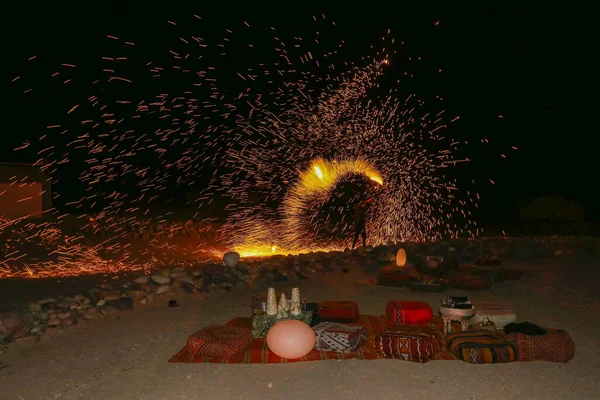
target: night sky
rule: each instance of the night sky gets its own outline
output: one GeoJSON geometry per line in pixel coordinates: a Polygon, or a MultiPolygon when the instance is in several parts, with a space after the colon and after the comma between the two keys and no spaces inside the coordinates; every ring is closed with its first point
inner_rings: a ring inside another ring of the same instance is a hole
{"type": "MultiPolygon", "coordinates": [[[[106,33],[130,38],[138,44],[131,54],[156,60],[177,36],[165,20],[189,20],[194,13],[204,17],[198,35],[218,38],[226,28],[238,27],[244,20],[255,25],[274,26],[280,31],[303,36],[315,31],[311,16],[323,12],[337,24],[334,36],[346,40],[348,58],[359,57],[369,44],[376,44],[378,35],[390,28],[397,40],[405,42],[404,55],[423,58],[419,63],[397,60],[389,73],[401,75],[406,69],[416,73],[412,88],[422,98],[437,94],[444,98],[447,112],[462,116],[450,134],[473,142],[486,137],[493,143],[488,146],[474,146],[471,151],[474,162],[459,173],[481,179],[492,178],[496,184],[481,184],[483,218],[503,217],[513,212],[519,201],[541,194],[567,195],[583,203],[588,207],[590,217],[597,218],[598,191],[594,186],[595,136],[598,130],[592,121],[594,82],[589,76],[592,69],[591,29],[584,19],[585,10],[569,10],[498,8],[375,7],[369,9],[303,10],[294,2],[294,12],[282,9],[293,6],[281,5],[281,9],[218,12],[191,6],[184,10],[173,6],[162,8],[155,6],[134,7],[81,4],[78,8],[8,9],[3,29],[3,65],[10,73],[3,78],[3,125],[0,161],[35,161],[11,150],[29,138],[33,143],[46,126],[61,120],[56,115],[64,112],[64,99],[55,94],[53,87],[34,82],[36,74],[49,73],[60,62],[73,62],[93,70],[107,44],[106,33]],[[10,82],[16,76],[30,77],[35,96],[24,96],[21,87],[10,82]],[[37,54],[39,62],[35,70],[26,58],[37,54]],[[24,97],[34,99],[29,104],[23,101],[24,97]],[[509,150],[511,146],[519,147],[518,151],[509,150]]],[[[69,95],[88,97],[87,87],[71,87],[69,95]]],[[[83,67],[78,74],[87,74],[83,67]]],[[[181,29],[192,29],[182,24],[181,29]]]]}

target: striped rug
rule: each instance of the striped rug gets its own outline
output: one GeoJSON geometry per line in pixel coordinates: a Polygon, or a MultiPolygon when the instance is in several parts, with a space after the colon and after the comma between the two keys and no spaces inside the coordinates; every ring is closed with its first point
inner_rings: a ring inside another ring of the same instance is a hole
{"type": "MultiPolygon", "coordinates": [[[[304,357],[297,359],[290,360],[277,356],[269,350],[264,338],[260,338],[254,339],[250,347],[243,353],[231,359],[215,359],[198,357],[193,355],[188,352],[185,346],[167,362],[174,363],[228,363],[232,364],[249,363],[280,363],[305,361],[358,359],[366,360],[383,358],[378,353],[374,344],[373,339],[378,333],[382,332],[394,323],[383,316],[360,315],[359,320],[355,325],[364,325],[369,334],[369,339],[357,352],[351,353],[334,352],[314,350],[304,357]]],[[[230,326],[251,329],[251,318],[236,318],[226,324],[230,326]]],[[[456,360],[457,358],[447,351],[443,351],[431,359],[436,360],[456,360]]],[[[441,318],[435,317],[431,324],[439,329],[443,329],[441,318]]],[[[453,330],[460,331],[460,324],[456,324],[453,330]]]]}

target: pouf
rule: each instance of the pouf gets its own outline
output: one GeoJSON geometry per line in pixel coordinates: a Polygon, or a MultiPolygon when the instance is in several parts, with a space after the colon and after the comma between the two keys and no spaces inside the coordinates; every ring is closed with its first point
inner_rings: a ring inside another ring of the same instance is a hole
{"type": "Polygon", "coordinates": [[[375,336],[374,343],[380,355],[385,358],[391,358],[424,363],[440,352],[444,345],[444,336],[440,331],[433,327],[418,325],[401,325],[390,327],[383,332],[375,336]]]}
{"type": "Polygon", "coordinates": [[[433,317],[433,312],[431,307],[426,303],[418,301],[388,301],[386,307],[386,316],[398,324],[407,324],[426,323],[431,321],[433,317]]]}
{"type": "Polygon", "coordinates": [[[505,341],[502,335],[497,333],[486,330],[476,330],[450,333],[446,337],[446,341],[448,350],[459,359],[466,362],[474,364],[497,363],[504,363],[516,360],[517,350],[516,346],[511,343],[505,341]]]}
{"type": "Polygon", "coordinates": [[[505,325],[512,323],[517,321],[517,316],[515,310],[496,302],[479,302],[474,304],[475,314],[470,321],[470,325],[474,325],[483,321],[486,317],[496,325],[496,329],[503,329],[505,325]]]}
{"type": "Polygon", "coordinates": [[[368,332],[364,326],[353,326],[330,322],[323,322],[312,328],[316,337],[315,349],[324,351],[347,352],[353,352],[359,349],[368,340],[368,332]]]}
{"type": "Polygon", "coordinates": [[[318,303],[318,308],[319,320],[322,322],[357,322],[359,315],[359,309],[358,304],[352,301],[324,301],[318,303]]]}
{"type": "Polygon", "coordinates": [[[531,336],[521,333],[511,333],[505,336],[505,340],[515,345],[518,351],[518,361],[532,361],[539,360],[565,363],[571,360],[575,354],[575,345],[569,333],[563,330],[550,330],[544,335],[531,336]]]}
{"type": "Polygon", "coordinates": [[[208,326],[191,335],[188,339],[187,344],[187,350],[192,354],[196,356],[227,359],[231,358],[247,349],[250,345],[252,341],[251,330],[242,328],[236,328],[228,326],[208,326]]]}

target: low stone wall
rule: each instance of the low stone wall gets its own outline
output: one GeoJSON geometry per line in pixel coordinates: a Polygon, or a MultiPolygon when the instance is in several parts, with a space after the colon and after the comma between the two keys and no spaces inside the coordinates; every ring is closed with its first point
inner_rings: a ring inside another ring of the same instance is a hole
{"type": "Polygon", "coordinates": [[[131,309],[138,306],[155,304],[163,296],[166,304],[167,294],[182,290],[190,294],[206,292],[231,291],[239,288],[269,285],[273,282],[302,280],[325,271],[336,271],[347,272],[352,269],[370,266],[375,268],[394,262],[396,253],[399,248],[405,249],[410,257],[417,254],[443,256],[454,259],[461,264],[474,262],[480,258],[494,258],[526,261],[547,257],[561,257],[580,254],[597,256],[600,251],[600,239],[592,237],[527,237],[519,238],[495,237],[470,240],[448,240],[431,243],[398,243],[343,251],[309,253],[295,256],[274,256],[270,258],[254,260],[243,260],[232,268],[215,264],[205,264],[192,268],[176,268],[160,270],[151,275],[145,275],[122,284],[104,283],[88,292],[69,297],[65,296],[44,299],[24,305],[17,309],[0,314],[0,343],[32,344],[43,338],[60,334],[63,330],[84,320],[91,321],[105,317],[113,312],[131,309]]]}

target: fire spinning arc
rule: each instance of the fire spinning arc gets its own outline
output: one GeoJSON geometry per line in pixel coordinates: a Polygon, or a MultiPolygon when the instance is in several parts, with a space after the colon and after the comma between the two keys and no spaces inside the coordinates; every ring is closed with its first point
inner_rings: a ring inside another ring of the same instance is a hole
{"type": "Polygon", "coordinates": [[[305,219],[306,211],[310,204],[318,200],[324,201],[329,197],[336,184],[345,177],[352,174],[363,175],[378,184],[383,186],[383,179],[380,173],[372,163],[363,159],[352,159],[328,161],[321,158],[313,160],[310,168],[301,173],[298,181],[290,190],[283,204],[286,223],[291,232],[295,243],[302,242],[308,230],[307,223],[305,219]]]}

